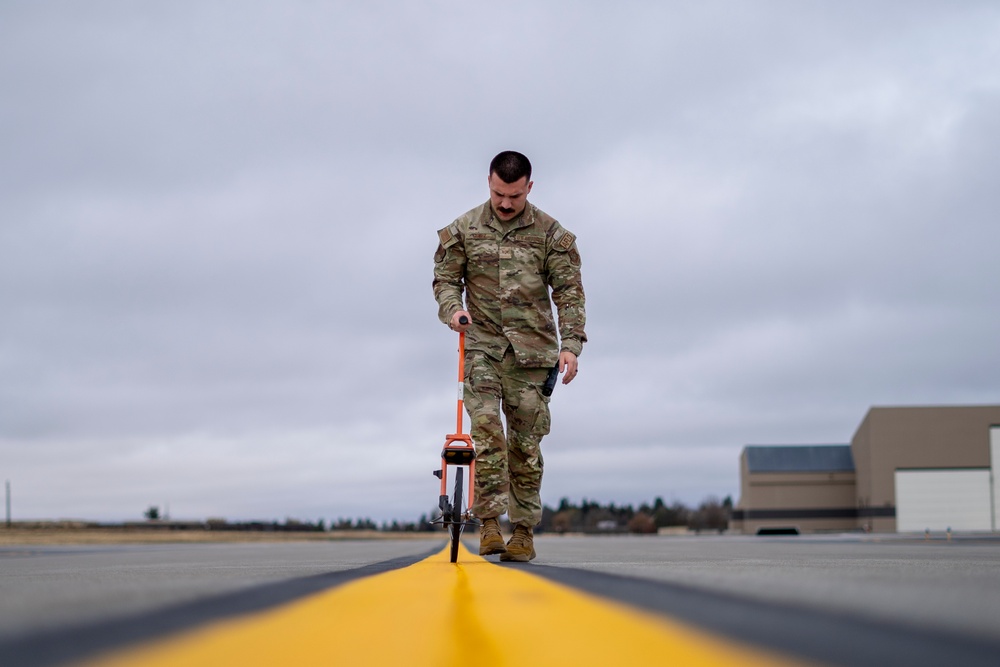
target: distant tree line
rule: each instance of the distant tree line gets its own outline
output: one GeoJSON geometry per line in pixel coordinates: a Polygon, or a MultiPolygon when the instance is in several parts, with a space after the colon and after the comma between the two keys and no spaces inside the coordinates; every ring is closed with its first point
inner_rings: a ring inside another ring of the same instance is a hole
{"type": "MultiPolygon", "coordinates": [[[[557,508],[543,505],[542,520],[535,530],[540,533],[632,533],[643,534],[656,533],[662,528],[673,528],[698,532],[722,532],[728,528],[733,506],[732,498],[728,496],[721,500],[714,496],[709,496],[693,509],[678,501],[667,504],[658,496],[651,504],[644,502],[637,507],[631,504],[617,505],[613,503],[604,504],[584,498],[578,505],[567,498],[562,498],[557,508]]],[[[423,515],[416,524],[407,524],[405,530],[440,530],[441,526],[428,524],[427,515],[423,515]]],[[[384,523],[382,529],[387,530],[384,523]]]]}
{"type": "Polygon", "coordinates": [[[707,498],[695,508],[689,508],[677,500],[668,505],[658,496],[652,504],[643,503],[636,507],[630,504],[616,506],[613,502],[606,505],[585,498],[578,504],[574,504],[567,498],[563,498],[556,509],[544,505],[542,521],[536,530],[540,532],[567,533],[656,533],[662,528],[681,528],[697,531],[723,531],[727,529],[732,509],[732,499],[727,496],[723,501],[714,496],[707,498]]]}
{"type": "Polygon", "coordinates": [[[221,519],[210,519],[205,522],[205,527],[210,530],[223,531],[251,531],[274,532],[326,532],[326,523],[321,519],[314,523],[293,519],[287,519],[283,522],[271,521],[272,522],[256,521],[231,522],[221,519]]]}
{"type": "MultiPolygon", "coordinates": [[[[617,505],[612,502],[605,505],[585,498],[578,504],[562,497],[557,508],[544,505],[541,523],[535,528],[538,533],[630,533],[643,534],[656,533],[662,528],[675,528],[700,532],[723,531],[727,529],[732,511],[732,499],[728,496],[721,500],[711,495],[694,508],[689,508],[677,500],[667,505],[660,496],[651,503],[617,505]]],[[[256,521],[230,522],[223,519],[209,519],[204,522],[165,522],[163,527],[188,528],[200,528],[215,530],[323,532],[329,530],[336,531],[430,532],[443,530],[442,526],[428,517],[437,516],[433,513],[421,515],[417,521],[403,522],[395,520],[378,524],[370,518],[340,518],[330,521],[329,528],[323,519],[313,522],[288,519],[281,523],[256,521]]],[[[151,507],[143,514],[148,522],[159,523],[158,508],[151,507]]]]}

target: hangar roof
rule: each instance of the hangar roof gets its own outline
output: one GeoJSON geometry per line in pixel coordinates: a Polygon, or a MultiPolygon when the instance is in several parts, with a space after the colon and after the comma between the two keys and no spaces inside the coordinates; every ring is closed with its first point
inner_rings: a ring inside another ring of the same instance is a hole
{"type": "Polygon", "coordinates": [[[830,472],[855,471],[850,445],[811,445],[809,446],[746,446],[745,450],[749,472],[830,472]]]}

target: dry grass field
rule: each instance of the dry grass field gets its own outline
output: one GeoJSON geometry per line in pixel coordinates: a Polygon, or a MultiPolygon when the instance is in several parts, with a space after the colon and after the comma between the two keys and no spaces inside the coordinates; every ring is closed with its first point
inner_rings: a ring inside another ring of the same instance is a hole
{"type": "Polygon", "coordinates": [[[21,525],[15,524],[10,527],[0,524],[0,546],[15,545],[78,545],[111,544],[196,543],[319,541],[388,539],[427,539],[440,540],[446,538],[443,532],[389,532],[358,530],[313,532],[307,531],[271,531],[184,529],[179,530],[138,526],[108,527],[96,527],[67,522],[21,525]]]}

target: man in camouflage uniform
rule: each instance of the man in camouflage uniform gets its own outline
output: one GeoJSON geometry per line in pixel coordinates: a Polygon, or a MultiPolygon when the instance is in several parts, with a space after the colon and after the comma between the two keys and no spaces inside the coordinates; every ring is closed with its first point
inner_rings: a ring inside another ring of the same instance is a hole
{"type": "Polygon", "coordinates": [[[526,200],[532,186],[530,161],[522,154],[506,150],[492,160],[488,177],[490,200],[459,217],[438,233],[440,242],[436,253],[433,286],[441,321],[456,331],[466,331],[464,402],[471,420],[471,435],[477,452],[474,515],[482,519],[480,555],[501,554],[501,560],[527,561],[535,557],[532,530],[541,520],[540,489],[544,463],[539,442],[550,430],[549,398],[541,392],[548,373],[556,365],[566,385],[577,375],[578,359],[585,341],[585,301],[575,236],[526,200]],[[498,516],[508,512],[514,533],[506,545],[500,534],[498,516]],[[553,302],[558,312],[558,332],[552,310],[553,302]],[[459,323],[464,315],[469,324],[459,323]],[[506,435],[501,415],[506,419],[506,435]]]}

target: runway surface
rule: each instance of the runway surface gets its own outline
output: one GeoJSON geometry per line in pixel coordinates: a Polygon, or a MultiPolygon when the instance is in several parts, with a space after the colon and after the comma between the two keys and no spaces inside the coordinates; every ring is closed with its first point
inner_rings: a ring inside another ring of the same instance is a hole
{"type": "Polygon", "coordinates": [[[444,540],[392,540],[303,543],[0,548],[0,665],[22,665],[283,664],[525,664],[882,665],[997,664],[1000,653],[1000,541],[991,538],[932,540],[850,535],[826,537],[539,537],[539,558],[531,564],[497,564],[464,552],[458,565],[447,563],[444,540]]]}

